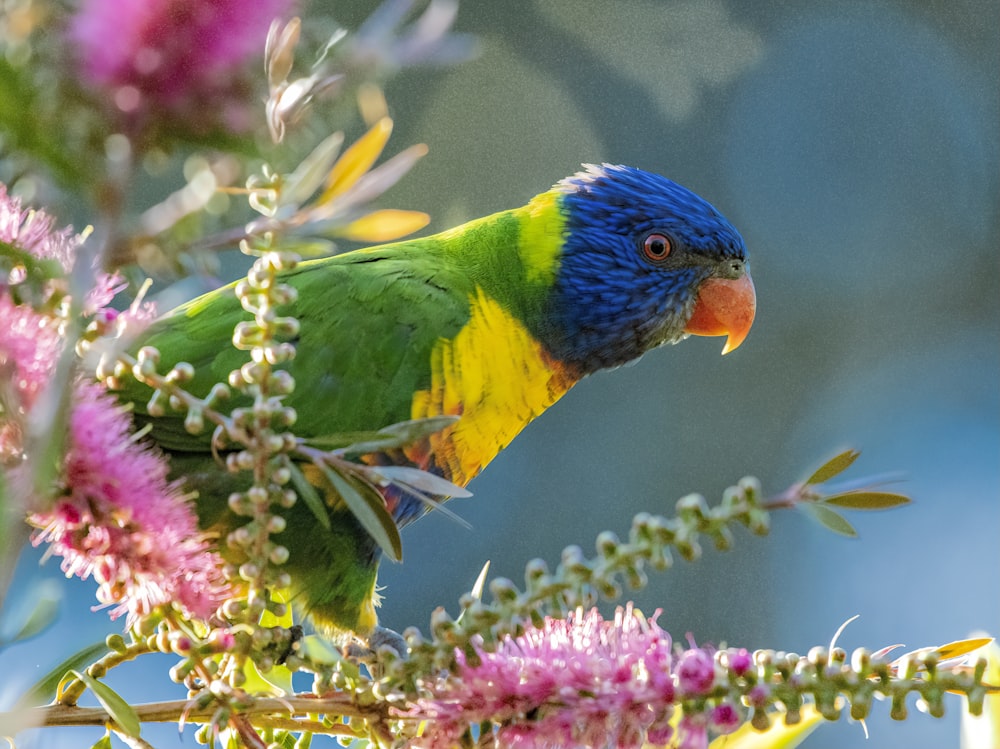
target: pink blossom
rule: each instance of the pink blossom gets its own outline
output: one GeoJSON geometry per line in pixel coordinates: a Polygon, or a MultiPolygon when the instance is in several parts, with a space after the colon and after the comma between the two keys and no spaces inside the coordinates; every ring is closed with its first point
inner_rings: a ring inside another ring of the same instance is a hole
{"type": "Polygon", "coordinates": [[[675,690],[671,670],[671,638],[651,618],[647,619],[629,607],[617,610],[614,620],[604,620],[597,610],[572,613],[564,620],[546,618],[541,628],[529,627],[521,637],[503,639],[493,652],[478,643],[474,646],[479,663],[470,663],[461,651],[456,653],[458,673],[427,685],[432,696],[419,700],[410,715],[430,721],[418,742],[427,747],[451,747],[468,727],[489,720],[499,725],[497,741],[504,746],[521,747],[603,746],[640,747],[650,732],[660,741],[670,737],[669,719],[674,709],[675,690]]]}
{"type": "MultiPolygon", "coordinates": [[[[25,280],[23,268],[16,267],[7,276],[0,279],[0,369],[5,381],[12,383],[14,396],[24,410],[29,409],[40,391],[51,375],[51,371],[62,347],[61,320],[55,316],[38,314],[31,306],[16,304],[7,292],[8,286],[25,280]]],[[[42,211],[22,209],[19,198],[9,196],[4,185],[0,183],[0,241],[41,260],[55,261],[64,272],[68,270],[80,241],[69,229],[55,230],[53,219],[42,211]]],[[[10,451],[11,432],[0,426],[0,453],[10,451]]]]}
{"type": "MultiPolygon", "coordinates": [[[[16,454],[20,448],[19,423],[32,408],[39,393],[49,380],[63,346],[66,307],[53,301],[56,294],[65,291],[66,279],[58,278],[48,281],[41,290],[42,300],[55,308],[44,313],[27,304],[16,304],[9,292],[10,287],[24,281],[26,273],[23,266],[15,264],[6,278],[0,277],[0,374],[10,386],[5,406],[16,411],[0,422],[0,456],[16,454]]],[[[7,194],[6,187],[0,182],[0,241],[39,260],[54,261],[63,274],[69,273],[82,240],[71,228],[55,229],[53,218],[41,210],[23,209],[20,200],[7,194]]],[[[117,331],[135,331],[150,321],[156,312],[151,305],[137,305],[121,314],[105,308],[125,285],[120,275],[94,271],[94,284],[84,303],[84,314],[112,320],[117,331]]]]}
{"type": "Polygon", "coordinates": [[[263,59],[264,43],[271,20],[292,10],[293,0],[111,0],[83,0],[70,26],[69,38],[76,51],[83,79],[92,86],[109,91],[119,112],[140,117],[172,115],[179,118],[228,116],[227,126],[246,130],[245,114],[238,111],[253,98],[241,93],[237,73],[255,54],[263,59]]]}
{"type": "Polygon", "coordinates": [[[698,714],[692,715],[685,713],[679,722],[677,733],[677,749],[708,749],[708,734],[704,715],[698,714]]]}
{"type": "Polygon", "coordinates": [[[753,665],[753,659],[750,653],[744,648],[738,649],[731,649],[726,652],[727,665],[736,676],[743,676],[747,674],[753,665]]]}
{"type": "Polygon", "coordinates": [[[679,689],[686,695],[697,695],[707,693],[713,685],[715,678],[715,666],[712,654],[702,649],[692,648],[680,654],[676,667],[677,680],[679,689]]]}
{"type": "Polygon", "coordinates": [[[713,729],[717,732],[722,734],[729,733],[737,729],[742,722],[742,717],[740,712],[733,703],[723,702],[715,706],[711,711],[710,718],[713,729]]]}
{"type": "Polygon", "coordinates": [[[194,616],[208,617],[228,592],[220,571],[220,560],[200,533],[190,503],[177,484],[167,481],[167,465],[161,454],[137,441],[130,433],[131,421],[127,412],[100,384],[86,382],[76,385],[70,421],[70,444],[64,463],[65,492],[49,511],[33,514],[29,521],[39,529],[32,539],[36,545],[48,541],[52,553],[62,557],[62,568],[67,575],[92,576],[99,583],[98,600],[111,608],[112,619],[127,612],[130,620],[159,606],[176,602],[194,616]]]}
{"type": "MultiPolygon", "coordinates": [[[[51,542],[50,552],[63,557],[62,567],[68,575],[93,576],[99,585],[98,598],[116,616],[128,612],[130,619],[156,606],[176,602],[194,616],[209,616],[227,591],[220,570],[220,561],[199,533],[190,502],[167,477],[168,468],[163,456],[140,444],[130,432],[130,415],[97,382],[81,381],[75,384],[69,417],[68,449],[63,457],[59,497],[29,517],[37,529],[33,543],[51,542]]],[[[68,229],[55,231],[52,219],[41,211],[26,210],[0,186],[0,241],[36,259],[55,261],[54,278],[38,282],[39,305],[17,304],[9,291],[26,279],[28,263],[9,263],[7,278],[0,278],[0,382],[3,386],[4,409],[0,414],[0,457],[18,486],[23,463],[22,425],[43,417],[34,412],[38,394],[49,384],[63,346],[67,306],[59,297],[67,290],[63,274],[71,270],[81,240],[68,229]]],[[[104,308],[123,285],[119,277],[95,271],[94,287],[85,299],[84,310],[105,333],[122,333],[149,319],[153,313],[150,305],[137,305],[121,314],[104,308]]]]}

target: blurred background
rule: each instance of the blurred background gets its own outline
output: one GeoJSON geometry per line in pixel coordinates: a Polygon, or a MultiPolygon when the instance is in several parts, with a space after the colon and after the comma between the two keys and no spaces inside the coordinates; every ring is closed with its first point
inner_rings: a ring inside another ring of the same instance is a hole
{"type": "MultiPolygon", "coordinates": [[[[655,575],[635,600],[677,638],[801,652],[826,643],[847,618],[860,615],[839,640],[845,648],[937,645],[982,631],[1000,635],[1000,189],[1000,4],[996,0],[827,2],[684,0],[509,0],[502,3],[464,2],[455,28],[479,36],[480,57],[452,69],[405,71],[385,91],[396,124],[395,148],[425,141],[431,152],[390,194],[391,205],[431,212],[434,230],[522,203],[587,162],[620,162],[665,174],[713,201],[746,237],[759,299],[755,329],[738,352],[721,359],[721,339],[692,339],[581,383],[515,441],[470,487],[476,496],[450,505],[473,529],[434,514],[404,532],[405,563],[384,565],[382,622],[391,628],[425,627],[434,606],[451,609],[489,559],[492,573],[521,580],[525,563],[538,555],[554,565],[563,546],[577,543],[589,551],[602,529],[626,534],[635,512],[671,513],[676,498],[698,491],[714,503],[727,486],[750,473],[776,494],[846,446],[863,450],[849,477],[899,471],[914,505],[894,512],[850,515],[861,539],[839,538],[798,513],[778,513],[768,539],[738,532],[735,549],[655,575]]],[[[92,583],[63,580],[55,562],[40,566],[38,551],[23,555],[10,604],[52,583],[65,587],[61,620],[44,635],[0,653],[0,674],[42,674],[67,653],[121,627],[92,612],[92,583]]],[[[894,725],[885,705],[874,708],[867,742],[858,724],[822,725],[805,747],[958,747],[958,697],[944,721],[918,715],[894,725]]],[[[177,698],[179,689],[134,667],[108,681],[146,699],[177,698]]],[[[372,2],[328,2],[328,13],[350,29],[364,21],[372,2]]],[[[74,733],[33,734],[22,746],[62,746],[74,733]]],[[[158,746],[194,745],[167,725],[149,739],[158,746]]],[[[0,701],[19,685],[0,678],[0,701]]]]}

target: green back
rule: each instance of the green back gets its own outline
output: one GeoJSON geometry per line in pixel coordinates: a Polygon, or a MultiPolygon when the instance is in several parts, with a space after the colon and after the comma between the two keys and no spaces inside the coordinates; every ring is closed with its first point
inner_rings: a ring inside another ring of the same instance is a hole
{"type": "MultiPolygon", "coordinates": [[[[517,249],[520,221],[517,212],[503,212],[429,238],[406,241],[302,263],[279,277],[298,291],[298,301],[278,311],[295,316],[301,325],[294,359],[283,365],[295,379],[295,390],[284,402],[297,410],[296,434],[307,439],[375,429],[411,418],[412,394],[429,386],[431,350],[440,338],[452,338],[470,318],[470,299],[479,285],[519,316],[536,316],[544,288],[527,289],[517,249]]],[[[185,386],[193,395],[204,396],[215,382],[226,382],[230,372],[248,362],[248,352],[235,349],[230,342],[235,325],[251,317],[241,306],[231,284],[188,302],[154,323],[135,346],[155,346],[161,354],[160,373],[183,361],[195,367],[195,379],[185,386]]],[[[170,411],[163,417],[149,419],[147,406],[151,391],[146,385],[129,380],[119,397],[134,404],[137,422],[152,424],[152,438],[168,451],[208,451],[212,430],[193,436],[184,429],[182,413],[170,411]]],[[[224,409],[250,404],[248,399],[238,395],[224,409]]]]}

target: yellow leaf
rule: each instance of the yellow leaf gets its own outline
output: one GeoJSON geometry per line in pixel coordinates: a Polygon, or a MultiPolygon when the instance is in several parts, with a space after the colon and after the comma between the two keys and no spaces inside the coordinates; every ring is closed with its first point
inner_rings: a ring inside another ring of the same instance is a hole
{"type": "Polygon", "coordinates": [[[376,243],[390,241],[406,235],[423,228],[429,223],[430,217],[424,212],[393,209],[385,209],[372,212],[337,230],[337,234],[351,240],[376,243]]]}
{"type": "Polygon", "coordinates": [[[709,749],[792,749],[800,744],[818,725],[822,721],[822,717],[811,704],[805,704],[800,711],[801,720],[793,725],[785,725],[782,712],[773,715],[771,727],[762,732],[755,730],[748,721],[732,733],[718,737],[711,742],[709,749]]]}
{"type": "Polygon", "coordinates": [[[348,148],[334,165],[326,179],[326,187],[318,202],[323,204],[346,192],[360,177],[368,171],[381,154],[392,131],[392,119],[384,116],[364,135],[348,148]]]}
{"type": "Polygon", "coordinates": [[[935,649],[938,655],[940,660],[948,660],[966,655],[993,642],[993,638],[983,637],[985,638],[976,638],[957,641],[940,646],[935,649]]]}

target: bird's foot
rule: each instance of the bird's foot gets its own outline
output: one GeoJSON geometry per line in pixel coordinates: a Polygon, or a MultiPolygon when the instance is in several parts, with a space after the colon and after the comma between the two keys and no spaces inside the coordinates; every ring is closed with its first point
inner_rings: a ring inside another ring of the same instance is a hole
{"type": "Polygon", "coordinates": [[[377,626],[369,638],[368,643],[369,648],[377,654],[382,647],[388,647],[395,651],[396,655],[401,658],[406,658],[408,654],[408,647],[405,640],[400,634],[393,630],[385,627],[377,626]]]}
{"type": "Polygon", "coordinates": [[[387,628],[377,626],[367,640],[355,640],[344,647],[343,651],[345,656],[354,660],[364,663],[375,679],[381,678],[383,671],[383,660],[386,656],[406,659],[408,652],[408,648],[404,639],[399,633],[387,628]]]}

